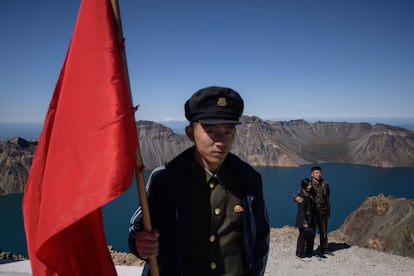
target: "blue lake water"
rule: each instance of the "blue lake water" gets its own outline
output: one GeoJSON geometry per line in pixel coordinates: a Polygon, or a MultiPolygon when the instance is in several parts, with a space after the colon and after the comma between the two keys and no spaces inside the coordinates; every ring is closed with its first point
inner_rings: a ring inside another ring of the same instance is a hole
{"type": "MultiPolygon", "coordinates": [[[[320,164],[323,169],[323,177],[329,181],[331,189],[332,212],[329,227],[330,231],[339,228],[347,216],[363,202],[367,197],[380,194],[389,195],[414,199],[414,189],[413,185],[414,173],[414,168],[396,168],[388,169],[357,165],[335,164],[320,164]]],[[[259,167],[255,168],[262,174],[264,185],[264,191],[268,206],[272,227],[281,227],[285,225],[294,225],[296,210],[296,205],[292,198],[293,193],[298,189],[301,178],[309,176],[310,165],[306,165],[295,168],[267,167],[259,167]]],[[[127,251],[127,241],[129,222],[130,217],[138,205],[138,195],[135,182],[125,193],[103,207],[104,226],[108,244],[114,245],[116,251],[127,251]]],[[[7,251],[27,256],[27,254],[21,209],[22,193],[0,196],[0,217],[1,221],[0,234],[0,248],[7,251]]]]}

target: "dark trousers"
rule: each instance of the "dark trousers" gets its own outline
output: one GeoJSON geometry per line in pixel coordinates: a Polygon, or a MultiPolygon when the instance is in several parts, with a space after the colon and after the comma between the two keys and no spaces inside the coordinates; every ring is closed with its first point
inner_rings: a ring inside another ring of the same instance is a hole
{"type": "Polygon", "coordinates": [[[320,251],[322,254],[326,253],[326,252],[328,248],[327,231],[328,225],[328,212],[325,210],[319,210],[317,209],[315,213],[316,213],[316,221],[320,237],[320,251]]]}
{"type": "Polygon", "coordinates": [[[314,229],[310,228],[306,228],[301,227],[300,229],[299,227],[299,235],[297,241],[296,256],[301,257],[310,257],[313,255],[313,251],[315,234],[314,229]]]}

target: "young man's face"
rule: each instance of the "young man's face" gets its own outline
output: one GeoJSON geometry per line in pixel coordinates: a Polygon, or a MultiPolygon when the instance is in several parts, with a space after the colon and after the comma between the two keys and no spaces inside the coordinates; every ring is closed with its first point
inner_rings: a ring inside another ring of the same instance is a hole
{"type": "Polygon", "coordinates": [[[231,124],[204,125],[200,123],[196,122],[186,128],[186,132],[191,141],[195,142],[196,150],[196,157],[200,164],[212,171],[216,170],[221,164],[231,150],[235,139],[236,130],[235,125],[231,124]]]}
{"type": "Polygon", "coordinates": [[[311,176],[317,180],[321,180],[320,179],[322,175],[322,172],[319,170],[314,170],[313,172],[312,170],[311,176]]]}

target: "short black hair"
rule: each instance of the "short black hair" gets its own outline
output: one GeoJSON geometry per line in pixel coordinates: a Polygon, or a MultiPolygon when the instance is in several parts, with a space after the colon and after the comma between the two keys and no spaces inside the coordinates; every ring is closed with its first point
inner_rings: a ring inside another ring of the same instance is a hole
{"type": "Polygon", "coordinates": [[[316,170],[322,171],[321,167],[317,166],[315,166],[311,168],[311,173],[316,170]]]}
{"type": "Polygon", "coordinates": [[[309,178],[305,178],[301,180],[301,186],[302,188],[306,188],[309,184],[311,181],[309,178]]]}

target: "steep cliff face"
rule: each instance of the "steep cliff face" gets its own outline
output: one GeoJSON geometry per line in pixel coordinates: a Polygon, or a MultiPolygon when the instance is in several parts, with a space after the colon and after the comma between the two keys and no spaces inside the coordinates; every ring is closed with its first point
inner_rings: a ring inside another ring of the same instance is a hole
{"type": "MultiPolygon", "coordinates": [[[[237,126],[238,134],[232,151],[254,166],[297,166],[312,163],[347,163],[386,167],[414,167],[414,133],[406,129],[379,124],[373,126],[367,123],[322,122],[310,123],[303,120],[296,120],[284,122],[266,121],[254,116],[242,116],[242,124],[237,126]]],[[[170,161],[173,157],[192,145],[188,138],[184,135],[174,133],[171,129],[157,123],[149,121],[138,121],[137,126],[141,151],[145,167],[151,169],[170,161]]],[[[28,173],[36,143],[28,142],[21,138],[16,138],[6,141],[0,141],[0,194],[22,191],[28,173]]]]}
{"type": "Polygon", "coordinates": [[[288,128],[280,127],[275,127],[274,123],[270,121],[264,121],[256,117],[242,117],[242,124],[237,127],[237,134],[235,143],[233,148],[233,152],[254,166],[298,166],[309,162],[303,158],[298,150],[299,146],[295,140],[290,138],[290,131],[288,128]]]}
{"type": "Polygon", "coordinates": [[[35,142],[29,142],[21,138],[17,137],[4,142],[0,142],[0,195],[5,194],[19,192],[23,191],[25,183],[32,160],[36,144],[35,142]]]}
{"type": "Polygon", "coordinates": [[[369,130],[366,134],[355,139],[349,142],[350,155],[361,164],[384,167],[393,167],[397,164],[403,164],[406,166],[410,167],[414,166],[414,137],[413,133],[405,129],[379,124],[377,124],[369,130]]]}
{"type": "Polygon", "coordinates": [[[239,126],[238,131],[239,135],[234,146],[234,152],[239,154],[244,159],[256,166],[296,166],[309,163],[347,163],[385,167],[395,167],[399,166],[414,167],[414,133],[406,129],[379,124],[373,126],[367,123],[322,122],[310,123],[303,120],[296,120],[285,122],[264,121],[256,117],[242,117],[243,124],[239,126]]]}
{"type": "Polygon", "coordinates": [[[414,201],[409,199],[402,198],[398,198],[391,196],[386,197],[382,194],[367,198],[362,205],[352,212],[346,219],[341,227],[329,235],[351,245],[370,248],[402,256],[414,257],[414,201]]]}
{"type": "Polygon", "coordinates": [[[163,164],[169,161],[185,149],[193,145],[185,135],[176,134],[170,129],[160,124],[149,121],[139,121],[137,124],[137,129],[139,136],[140,149],[144,164],[146,168],[154,168],[163,164]]]}

